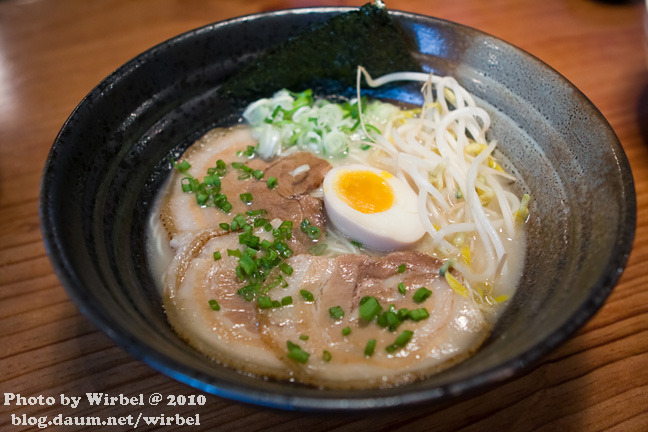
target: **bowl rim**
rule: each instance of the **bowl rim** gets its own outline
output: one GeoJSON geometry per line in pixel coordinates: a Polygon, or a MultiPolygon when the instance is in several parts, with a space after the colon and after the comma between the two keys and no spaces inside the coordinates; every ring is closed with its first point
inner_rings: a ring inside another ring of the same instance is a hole
{"type": "Polygon", "coordinates": [[[251,21],[261,20],[267,17],[296,16],[306,14],[319,14],[342,13],[357,9],[352,7],[324,6],[320,7],[304,7],[255,13],[232,18],[195,28],[161,42],[139,54],[116,69],[86,94],[65,121],[55,140],[46,161],[40,183],[39,214],[45,248],[56,275],[70,297],[84,316],[132,356],[167,376],[205,392],[232,400],[266,407],[307,411],[362,411],[441,401],[470,396],[483,391],[490,386],[499,385],[534,368],[542,357],[568,339],[600,309],[619,279],[632,249],[636,226],[636,195],[630,166],[622,146],[608,121],[583,92],[557,71],[532,54],[495,36],[469,26],[444,19],[400,10],[389,10],[390,15],[398,19],[431,21],[469,32],[473,35],[487,38],[511,48],[519,54],[550,72],[556,80],[572,89],[583,103],[587,103],[600,122],[611,131],[614,138],[609,144],[617,159],[626,204],[622,228],[619,232],[613,253],[603,277],[592,286],[588,297],[563,324],[547,337],[512,359],[484,371],[479,376],[471,376],[460,381],[421,390],[409,391],[404,387],[396,387],[394,393],[365,397],[331,398],[324,396],[315,397],[271,394],[214,381],[208,382],[209,377],[149,347],[112,320],[99,307],[87,302],[83,286],[74,277],[75,273],[67,259],[55,221],[49,197],[49,179],[55,174],[58,149],[65,144],[64,133],[78,113],[92,97],[102,92],[122,76],[131,72],[157,52],[188,38],[251,21]]]}

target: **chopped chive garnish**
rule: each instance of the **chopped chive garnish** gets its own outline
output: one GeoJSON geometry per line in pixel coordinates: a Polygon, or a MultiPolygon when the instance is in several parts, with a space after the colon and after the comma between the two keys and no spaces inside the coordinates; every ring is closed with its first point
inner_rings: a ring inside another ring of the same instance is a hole
{"type": "Polygon", "coordinates": [[[292,267],[286,263],[284,262],[283,262],[279,264],[279,267],[282,272],[287,275],[291,275],[293,272],[294,271],[292,267]]]}
{"type": "Polygon", "coordinates": [[[242,254],[242,255],[239,259],[239,265],[245,273],[246,275],[250,276],[257,270],[257,266],[253,258],[252,258],[247,254],[242,254]]]}
{"type": "Polygon", "coordinates": [[[222,229],[226,231],[229,231],[230,229],[230,225],[227,223],[221,223],[220,222],[219,227],[222,229]]]}
{"type": "Polygon", "coordinates": [[[314,297],[312,293],[306,290],[302,289],[301,291],[300,289],[300,294],[304,300],[311,302],[315,301],[314,300],[314,297]]]}
{"type": "Polygon", "coordinates": [[[407,311],[407,317],[413,321],[419,321],[428,318],[429,316],[427,309],[423,308],[418,308],[420,309],[416,309],[407,311]]]}
{"type": "Polygon", "coordinates": [[[232,256],[235,257],[240,258],[242,255],[241,251],[237,249],[233,250],[231,249],[227,249],[227,252],[228,256],[232,256]]]}
{"type": "Polygon", "coordinates": [[[220,260],[222,256],[221,257],[221,252],[219,251],[217,251],[213,253],[213,258],[215,261],[220,260]]]}
{"type": "Polygon", "coordinates": [[[212,299],[208,301],[209,307],[210,305],[211,310],[215,311],[219,311],[220,310],[220,306],[216,300],[212,299]]]}
{"type": "Polygon", "coordinates": [[[360,302],[359,313],[361,318],[369,322],[371,321],[381,312],[382,308],[378,301],[375,297],[364,297],[360,302]]]}
{"type": "Polygon", "coordinates": [[[320,230],[317,226],[312,225],[309,220],[307,218],[303,219],[300,225],[301,231],[305,233],[310,239],[314,240],[318,239],[321,235],[321,231],[320,230]]]}
{"type": "Polygon", "coordinates": [[[307,341],[309,338],[309,336],[307,335],[300,335],[299,338],[300,340],[307,341]]]}
{"type": "Polygon", "coordinates": [[[291,296],[286,296],[281,299],[281,302],[282,306],[286,306],[292,304],[293,300],[291,296]]]}
{"type": "Polygon", "coordinates": [[[278,186],[278,180],[274,177],[270,177],[269,179],[268,177],[267,184],[268,188],[273,189],[278,186]]]}
{"type": "Polygon", "coordinates": [[[248,193],[242,193],[244,194],[240,194],[240,197],[241,201],[247,204],[251,203],[253,199],[253,198],[252,194],[248,193]]]}
{"type": "Polygon", "coordinates": [[[421,303],[427,299],[433,293],[425,287],[421,287],[415,292],[413,296],[413,300],[417,303],[421,303]]]}
{"type": "Polygon", "coordinates": [[[322,359],[326,362],[330,362],[332,358],[332,356],[330,352],[326,350],[324,350],[322,355],[322,359]]]}
{"type": "Polygon", "coordinates": [[[299,345],[295,344],[290,341],[287,341],[288,355],[287,353],[288,358],[289,358],[303,364],[307,362],[310,354],[301,349],[299,345]]]}
{"type": "Polygon", "coordinates": [[[398,291],[403,295],[407,294],[406,293],[406,288],[405,284],[401,282],[401,283],[398,284],[398,291]]]}
{"type": "Polygon", "coordinates": [[[394,331],[399,327],[402,322],[402,320],[397,313],[394,312],[393,308],[389,308],[391,309],[387,311],[383,314],[385,318],[386,323],[390,331],[394,331]]]}
{"type": "Polygon", "coordinates": [[[349,335],[351,332],[351,331],[350,327],[347,326],[342,329],[342,335],[345,336],[349,335]]]}
{"type": "Polygon", "coordinates": [[[180,171],[182,172],[187,171],[190,167],[191,169],[191,165],[188,161],[184,160],[181,163],[177,164],[176,163],[176,168],[180,171]]]}
{"type": "Polygon", "coordinates": [[[367,357],[371,357],[375,351],[376,341],[375,339],[370,339],[367,343],[364,351],[364,355],[367,357]]]}
{"type": "MultiPolygon", "coordinates": [[[[259,209],[255,210],[251,210],[245,212],[249,216],[267,215],[267,210],[263,209],[259,209]]],[[[255,220],[256,222],[256,219],[255,220]]]]}
{"type": "Polygon", "coordinates": [[[263,309],[273,308],[273,302],[270,297],[266,296],[260,296],[257,298],[258,304],[258,306],[263,309]]]}
{"type": "Polygon", "coordinates": [[[405,330],[399,334],[393,344],[387,346],[386,349],[387,352],[392,353],[400,348],[405,346],[411,339],[413,335],[413,331],[405,330]]]}
{"type": "Polygon", "coordinates": [[[255,228],[262,227],[263,227],[268,223],[267,219],[263,218],[256,218],[253,224],[255,228]]]}
{"type": "Polygon", "coordinates": [[[263,178],[264,174],[265,173],[261,170],[255,170],[252,172],[252,176],[256,179],[259,180],[263,178]]]}
{"type": "Polygon", "coordinates": [[[339,306],[335,306],[330,308],[329,309],[329,313],[332,319],[338,320],[341,319],[344,315],[344,310],[339,306]]]}
{"type": "Polygon", "coordinates": [[[351,243],[352,244],[357,247],[359,248],[363,248],[363,244],[361,242],[354,240],[352,240],[351,243]]]}
{"type": "Polygon", "coordinates": [[[197,193],[196,196],[197,203],[200,205],[204,205],[207,201],[209,197],[209,195],[204,193],[197,193]]]}
{"type": "Polygon", "coordinates": [[[242,151],[242,155],[244,155],[250,157],[254,155],[255,151],[255,147],[251,146],[247,146],[246,150],[243,153],[242,151]]]}
{"type": "Polygon", "coordinates": [[[406,268],[406,265],[404,264],[402,264],[398,266],[398,273],[402,273],[405,272],[406,268]]]}

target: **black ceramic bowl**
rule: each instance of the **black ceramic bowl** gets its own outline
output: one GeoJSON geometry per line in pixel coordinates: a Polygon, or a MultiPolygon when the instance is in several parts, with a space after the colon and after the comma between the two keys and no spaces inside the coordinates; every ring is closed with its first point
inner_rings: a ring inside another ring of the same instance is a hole
{"type": "MultiPolygon", "coordinates": [[[[632,246],[636,214],[634,187],[628,162],[614,132],[598,110],[566,79],[532,56],[494,37],[450,22],[409,13],[391,12],[394,20],[415,44],[411,50],[428,71],[455,76],[461,84],[483,101],[493,120],[492,133],[498,138],[500,152],[532,196],[527,257],[520,288],[490,338],[472,358],[451,369],[414,384],[383,390],[336,391],[258,379],[212,363],[181,341],[168,324],[146,259],[145,236],[147,218],[155,195],[170,170],[169,162],[211,127],[228,125],[237,119],[242,107],[229,105],[216,94],[220,84],[250,58],[313,23],[347,10],[343,8],[311,8],[267,13],[235,19],[197,29],[156,46],[119,68],[88,94],[65,123],[52,148],[43,175],[41,197],[42,228],[48,252],[60,280],[83,313],[127,351],[163,373],[202,390],[236,400],[286,409],[353,410],[439,401],[479,391],[527,371],[536,361],[571,335],[601,307],[619,277],[632,246]]],[[[383,95],[408,101],[418,91],[413,87],[383,95]]]]}

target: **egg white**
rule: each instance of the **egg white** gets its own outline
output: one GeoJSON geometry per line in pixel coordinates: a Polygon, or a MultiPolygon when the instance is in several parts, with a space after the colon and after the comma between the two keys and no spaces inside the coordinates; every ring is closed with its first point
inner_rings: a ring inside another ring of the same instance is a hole
{"type": "Polygon", "coordinates": [[[417,205],[417,198],[416,194],[407,183],[392,175],[385,176],[383,170],[360,164],[351,164],[332,169],[326,175],[323,182],[324,203],[329,219],[338,230],[351,239],[359,242],[365,247],[378,250],[387,251],[405,248],[419,240],[424,235],[425,230],[420,220],[417,205]],[[342,198],[338,195],[336,186],[341,174],[349,171],[371,171],[382,177],[392,190],[394,198],[391,207],[384,211],[375,213],[363,213],[347,205],[342,198]]]}

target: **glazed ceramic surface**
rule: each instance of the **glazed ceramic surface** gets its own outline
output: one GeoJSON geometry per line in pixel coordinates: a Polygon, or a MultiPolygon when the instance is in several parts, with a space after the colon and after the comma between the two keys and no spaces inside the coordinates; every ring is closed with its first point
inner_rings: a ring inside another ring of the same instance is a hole
{"type": "MultiPolygon", "coordinates": [[[[494,37],[454,23],[408,13],[392,12],[393,18],[411,42],[411,49],[426,71],[453,76],[482,102],[493,119],[492,134],[499,142],[499,156],[520,180],[518,188],[532,195],[528,228],[528,251],[520,288],[486,344],[470,359],[449,370],[416,383],[392,389],[347,391],[327,390],[251,377],[215,364],[185,344],[168,325],[159,293],[148,267],[145,232],[154,197],[171,169],[170,161],[211,128],[236,123],[242,108],[223,99],[217,93],[218,86],[255,55],[309,26],[348,8],[311,8],[259,14],[210,25],[182,35],[154,47],[120,68],[91,91],[67,120],[53,146],[43,176],[41,194],[42,227],[49,255],[60,279],[82,312],[127,351],[161,372],[204,391],[246,402],[289,409],[326,410],[356,410],[442,401],[480,391],[524,372],[586,322],[603,304],[620,275],[632,245],[635,226],[635,194],[628,162],[614,133],[597,109],[570,83],[538,59],[494,37]]],[[[417,103],[419,90],[414,84],[373,92],[374,96],[417,103]]]]}

